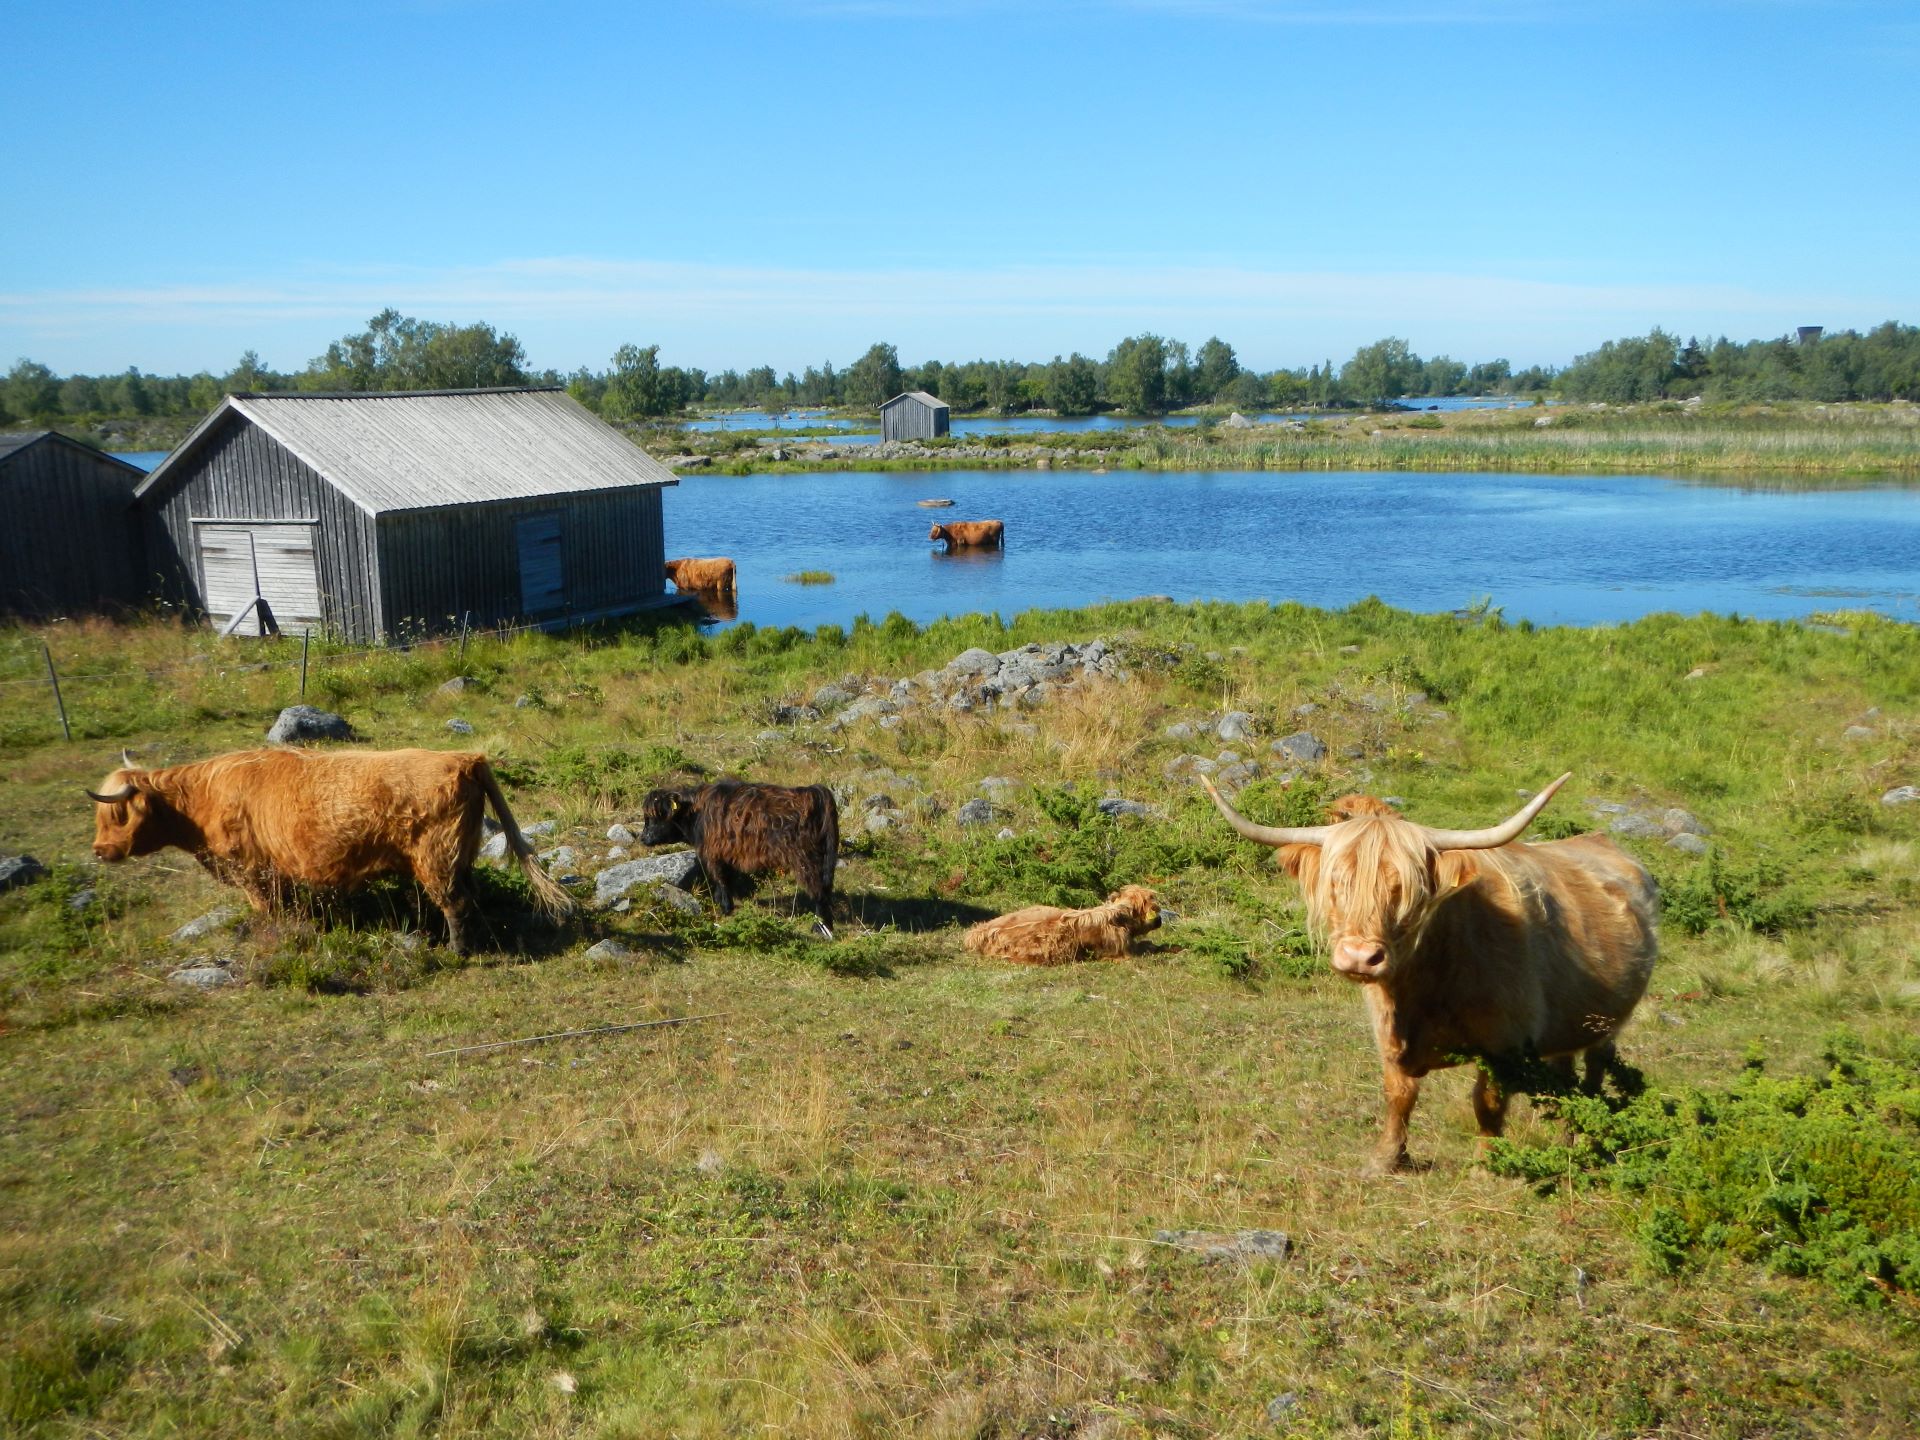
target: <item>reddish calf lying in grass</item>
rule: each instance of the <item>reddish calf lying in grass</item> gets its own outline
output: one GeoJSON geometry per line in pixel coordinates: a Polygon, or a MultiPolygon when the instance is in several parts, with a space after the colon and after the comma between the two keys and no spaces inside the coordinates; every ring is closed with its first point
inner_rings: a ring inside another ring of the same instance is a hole
{"type": "Polygon", "coordinates": [[[1153,891],[1131,884],[1112,894],[1104,904],[1076,911],[1049,906],[1033,906],[971,926],[963,936],[967,950],[1021,964],[1052,966],[1090,958],[1116,958],[1129,954],[1137,937],[1160,926],[1160,913],[1153,891]]]}

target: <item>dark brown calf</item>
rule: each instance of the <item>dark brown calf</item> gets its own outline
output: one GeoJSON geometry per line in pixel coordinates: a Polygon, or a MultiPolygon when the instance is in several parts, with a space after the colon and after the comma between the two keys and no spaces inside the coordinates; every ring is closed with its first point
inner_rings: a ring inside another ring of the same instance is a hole
{"type": "Polygon", "coordinates": [[[838,851],[838,815],[833,793],[825,786],[788,787],[724,780],[692,790],[654,790],[644,800],[642,843],[651,846],[682,840],[695,848],[722,915],[731,913],[734,890],[744,876],[773,869],[793,876],[826,934],[831,937],[832,889],[838,851]]]}

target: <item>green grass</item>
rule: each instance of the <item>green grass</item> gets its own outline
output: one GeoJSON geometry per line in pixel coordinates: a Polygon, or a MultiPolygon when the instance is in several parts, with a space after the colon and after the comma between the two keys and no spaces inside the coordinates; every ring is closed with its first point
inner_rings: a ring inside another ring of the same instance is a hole
{"type": "Polygon", "coordinates": [[[1303,427],[1227,431],[1214,426],[995,436],[923,443],[924,454],[909,458],[864,459],[842,450],[832,460],[804,451],[778,463],[728,442],[710,442],[717,472],[776,473],[781,471],[1032,468],[1039,459],[1058,467],[1164,470],[1306,470],[1507,471],[1689,474],[1744,483],[1803,484],[1873,475],[1904,482],[1920,474],[1920,408],[1910,404],[1818,406],[1804,403],[1689,407],[1671,401],[1595,409],[1579,406],[1429,413],[1338,413],[1307,421],[1303,427]]]}
{"type": "Polygon", "coordinates": [[[834,583],[835,577],[832,572],[821,570],[804,570],[783,576],[785,582],[803,585],[825,585],[834,583]]]}
{"type": "Polygon", "coordinates": [[[1920,1014],[1920,811],[1877,803],[1920,768],[1920,638],[1875,616],[1831,616],[1841,632],[1701,615],[1571,631],[1387,610],[1136,603],[1093,610],[800,630],[635,625],[361,656],[315,647],[308,698],[340,707],[372,745],[444,745],[455,705],[498,764],[521,822],[551,818],[589,873],[652,784],[717,773],[843,788],[840,939],[817,940],[776,878],[725,923],[648,901],[557,934],[529,916],[517,875],[478,872],[494,949],[463,961],[408,934],[434,925],[405,885],[176,946],[171,930],[231,897],[179,854],[97,869],[84,796],[129,744],[157,762],[254,744],[299,683],[289,646],[224,643],[160,622],[0,631],[0,693],[0,850],[36,853],[55,876],[0,898],[0,1427],[26,1435],[1162,1435],[1909,1435],[1920,1399],[1920,1311],[1900,1268],[1912,1228],[1913,1036],[1920,1014]],[[1590,798],[1689,809],[1714,827],[1707,858],[1632,841],[1668,895],[1661,967],[1621,1050],[1647,1081],[1641,1099],[1584,1111],[1554,1095],[1515,1109],[1506,1159],[1479,1163],[1462,1068],[1431,1078],[1411,1136],[1422,1170],[1380,1182],[1359,1175],[1379,1116],[1378,1072],[1358,999],[1308,943],[1292,883],[1162,770],[1184,748],[1164,728],[1230,707],[1253,711],[1269,737],[1311,727],[1338,757],[1323,775],[1243,791],[1250,814],[1297,822],[1348,788],[1402,796],[1415,819],[1470,824],[1572,768],[1539,833],[1583,828],[1590,798]],[[909,676],[966,648],[1103,635],[1134,677],[1015,717],[911,714],[898,728],[785,729],[768,717],[831,678],[909,676]],[[1082,904],[1123,880],[1151,883],[1178,917],[1131,961],[1034,972],[979,962],[958,944],[970,919],[1043,898],[1082,904]],[[1239,1271],[1156,1246],[1160,1228],[1286,1229],[1294,1258],[1239,1271]],[[587,1026],[706,1013],[701,1023],[447,1059],[431,1050],[587,1026]],[[76,739],[66,743],[36,675],[43,638],[66,675],[76,739]],[[164,977],[195,956],[224,956],[243,983],[203,995],[164,977]],[[993,826],[960,828],[951,815],[990,775],[1014,780],[993,826]],[[1092,803],[1111,791],[1155,805],[1163,819],[1107,818],[1092,803]],[[898,802],[900,823],[865,833],[872,794],[898,802]],[[637,958],[587,959],[600,936],[621,938],[637,958]],[[481,681],[454,701],[434,688],[458,670],[481,681]]]}

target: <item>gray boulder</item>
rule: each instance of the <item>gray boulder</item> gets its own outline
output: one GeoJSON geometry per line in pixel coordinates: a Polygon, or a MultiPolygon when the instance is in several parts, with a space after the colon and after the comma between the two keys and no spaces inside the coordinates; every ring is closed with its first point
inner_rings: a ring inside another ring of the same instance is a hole
{"type": "Polygon", "coordinates": [[[1313,764],[1324,760],[1328,753],[1327,747],[1320,739],[1309,732],[1301,731],[1275,741],[1270,748],[1273,753],[1295,764],[1313,764]]]}
{"type": "Polygon", "coordinates": [[[488,861],[501,862],[505,860],[508,854],[508,841],[503,831],[494,834],[483,842],[478,852],[478,858],[488,861]]]}
{"type": "Polygon", "coordinates": [[[472,723],[463,718],[455,717],[446,721],[445,727],[449,732],[460,735],[471,735],[476,730],[472,723]]]}
{"type": "Polygon", "coordinates": [[[44,879],[49,873],[46,867],[31,855],[0,857],[0,893],[44,879]]]}
{"type": "Polygon", "coordinates": [[[539,854],[538,858],[544,867],[551,870],[572,866],[577,861],[577,853],[572,845],[562,844],[539,854]]]}
{"type": "Polygon", "coordinates": [[[837,684],[826,684],[815,691],[812,700],[812,705],[819,712],[825,712],[837,709],[850,703],[854,698],[854,692],[837,684]]]}
{"type": "Polygon", "coordinates": [[[698,857],[693,851],[687,850],[622,862],[599,872],[596,878],[595,904],[603,908],[624,897],[638,885],[671,885],[684,889],[699,869],[698,857]]]}
{"type": "Polygon", "coordinates": [[[1617,816],[1610,822],[1609,829],[1614,835],[1632,839],[1663,839],[1667,833],[1661,824],[1637,812],[1617,816]]]}
{"type": "Polygon", "coordinates": [[[171,983],[204,990],[217,989],[234,983],[234,976],[226,966],[218,963],[197,963],[172,970],[167,977],[171,983]]]}
{"type": "Polygon", "coordinates": [[[1220,767],[1215,776],[1216,784],[1222,789],[1228,791],[1236,791],[1257,778],[1259,774],[1259,766],[1251,761],[1240,761],[1220,767]]]}
{"type": "Polygon", "coordinates": [[[1291,1251],[1290,1236],[1285,1232],[1261,1229],[1223,1232],[1187,1230],[1159,1230],[1153,1237],[1155,1243],[1196,1254],[1210,1262],[1245,1262],[1256,1259],[1284,1260],[1291,1251]]]}
{"type": "Polygon", "coordinates": [[[1920,801],[1920,788],[1910,784],[1891,789],[1883,794],[1880,802],[1885,806],[1898,806],[1920,801]]]}
{"type": "Polygon", "coordinates": [[[986,792],[993,800],[1003,800],[1010,795],[1018,788],[1019,782],[1006,777],[990,776],[978,781],[978,788],[986,792]]]}
{"type": "Polygon", "coordinates": [[[1239,430],[1253,429],[1255,424],[1244,415],[1236,411],[1231,413],[1227,419],[1222,423],[1224,428],[1239,430]]]}
{"type": "Polygon", "coordinates": [[[437,693],[450,696],[456,696],[479,683],[471,677],[463,676],[456,676],[441,684],[437,689],[437,693]]]}
{"type": "Polygon", "coordinates": [[[1198,732],[1193,724],[1182,721],[1169,726],[1165,729],[1164,733],[1167,738],[1182,742],[1189,742],[1196,738],[1198,732]]]}
{"type": "Polygon", "coordinates": [[[243,911],[237,906],[222,906],[186,923],[173,932],[171,938],[176,943],[187,943],[213,933],[238,921],[243,911]]]}
{"type": "Polygon", "coordinates": [[[1697,856],[1706,854],[1710,848],[1708,842],[1698,834],[1687,832],[1679,832],[1670,836],[1666,842],[1667,847],[1686,854],[1697,856]]]}
{"type": "Polygon", "coordinates": [[[1661,817],[1662,828],[1670,835],[1690,834],[1697,836],[1709,835],[1713,833],[1711,827],[1684,809],[1677,807],[1672,807],[1664,811],[1661,817]]]}
{"type": "Polygon", "coordinates": [[[788,725],[818,722],[822,717],[822,710],[813,705],[787,705],[783,704],[774,706],[771,712],[771,718],[776,725],[788,725]]]}
{"type": "Polygon", "coordinates": [[[670,884],[663,884],[657,887],[657,894],[661,901],[676,911],[694,918],[701,918],[704,914],[704,909],[700,900],[687,890],[679,886],[670,884]]]}
{"type": "Polygon", "coordinates": [[[1109,797],[1099,801],[1097,808],[1106,815],[1117,818],[1124,816],[1143,818],[1155,818],[1158,812],[1144,803],[1117,797],[1109,797]]]}
{"type": "Polygon", "coordinates": [[[600,961],[617,961],[633,959],[639,956],[640,952],[617,938],[608,938],[600,941],[589,947],[583,954],[586,959],[600,961]]]}
{"type": "Polygon", "coordinates": [[[1000,659],[994,653],[978,647],[972,647],[953,658],[945,668],[949,673],[959,676],[987,676],[996,674],[1000,668],[1000,659]]]}
{"type": "Polygon", "coordinates": [[[1256,719],[1251,713],[1243,711],[1230,711],[1220,720],[1215,731],[1218,738],[1229,743],[1249,741],[1254,738],[1256,731],[1256,719]]]}
{"type": "Polygon", "coordinates": [[[605,838],[611,842],[624,845],[633,843],[636,837],[630,829],[621,823],[616,823],[607,830],[605,838]]]}
{"type": "Polygon", "coordinates": [[[1846,727],[1842,733],[1842,738],[1851,741],[1861,741],[1874,738],[1876,732],[1870,727],[1858,724],[1854,724],[1846,727]]]}
{"type": "Polygon", "coordinates": [[[343,741],[353,738],[350,724],[340,715],[302,704],[284,708],[266,734],[267,741],[276,744],[288,744],[320,740],[343,741]]]}
{"type": "Polygon", "coordinates": [[[982,798],[967,801],[955,810],[955,819],[958,824],[969,827],[990,824],[995,817],[994,808],[988,800],[982,798]]]}

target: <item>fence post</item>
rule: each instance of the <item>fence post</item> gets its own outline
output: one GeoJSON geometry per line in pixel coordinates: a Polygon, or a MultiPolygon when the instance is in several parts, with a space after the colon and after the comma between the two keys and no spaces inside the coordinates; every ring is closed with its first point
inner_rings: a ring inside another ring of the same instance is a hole
{"type": "Polygon", "coordinates": [[[310,627],[303,631],[300,670],[300,676],[299,699],[304,702],[307,690],[308,658],[311,632],[310,627]]]}
{"type": "Polygon", "coordinates": [[[67,742],[71,742],[71,731],[49,646],[43,640],[43,653],[52,690],[55,699],[64,736],[67,742]]]}
{"type": "Polygon", "coordinates": [[[457,663],[456,668],[458,672],[464,674],[464,663],[469,634],[470,610],[463,612],[457,663]]]}

